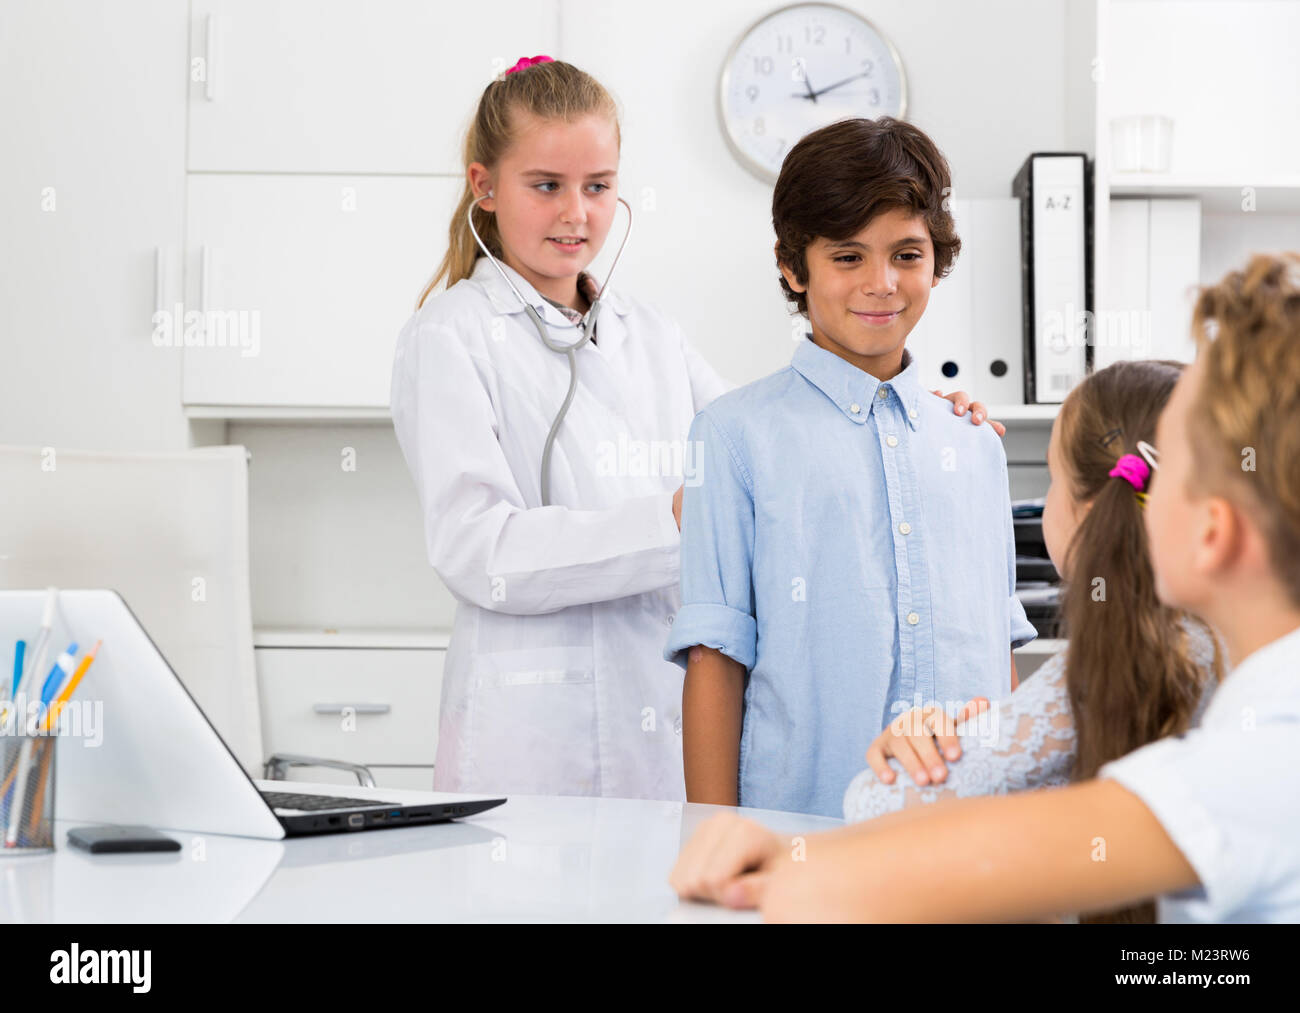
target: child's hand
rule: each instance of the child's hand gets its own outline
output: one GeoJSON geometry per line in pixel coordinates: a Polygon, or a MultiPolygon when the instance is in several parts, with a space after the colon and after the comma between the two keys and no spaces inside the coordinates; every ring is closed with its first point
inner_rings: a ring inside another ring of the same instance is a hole
{"type": "MultiPolygon", "coordinates": [[[[959,391],[944,395],[938,389],[931,392],[950,401],[954,404],[954,414],[963,416],[969,407],[973,424],[979,425],[987,418],[987,408],[982,402],[971,402],[968,394],[963,391],[959,391]]],[[[989,419],[989,424],[1000,438],[1005,435],[1005,426],[998,421],[989,419]]]]}
{"type": "Polygon", "coordinates": [[[956,734],[956,725],[980,713],[990,705],[986,698],[978,697],[968,702],[955,720],[935,705],[910,710],[892,721],[867,750],[865,759],[883,784],[894,784],[895,772],[886,760],[890,757],[897,759],[917,785],[924,786],[932,782],[942,782],[946,777],[947,769],[940,756],[940,748],[952,762],[962,755],[956,734]]]}
{"type": "Polygon", "coordinates": [[[714,902],[730,908],[755,908],[760,904],[775,861],[786,849],[784,839],[755,823],[734,814],[724,813],[712,817],[704,823],[682,849],[669,877],[669,884],[681,898],[714,902]]]}

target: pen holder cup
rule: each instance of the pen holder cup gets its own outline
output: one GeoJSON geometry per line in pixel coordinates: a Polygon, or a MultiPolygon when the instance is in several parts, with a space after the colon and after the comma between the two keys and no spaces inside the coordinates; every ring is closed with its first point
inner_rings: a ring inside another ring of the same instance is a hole
{"type": "Polygon", "coordinates": [[[30,729],[21,716],[10,707],[0,738],[0,827],[0,857],[43,853],[54,850],[55,778],[55,757],[57,737],[54,733],[38,734],[38,728],[30,729]]]}
{"type": "Polygon", "coordinates": [[[55,746],[67,728],[75,726],[75,700],[69,701],[61,712],[52,711],[41,696],[61,653],[75,642],[80,647],[74,658],[81,659],[89,642],[70,627],[60,601],[56,599],[45,649],[40,649],[40,632],[45,609],[46,592],[15,592],[0,603],[0,677],[13,671],[13,678],[0,678],[6,689],[0,691],[0,857],[47,853],[54,850],[55,786],[55,746]],[[17,644],[21,639],[26,647],[20,659],[17,644]]]}

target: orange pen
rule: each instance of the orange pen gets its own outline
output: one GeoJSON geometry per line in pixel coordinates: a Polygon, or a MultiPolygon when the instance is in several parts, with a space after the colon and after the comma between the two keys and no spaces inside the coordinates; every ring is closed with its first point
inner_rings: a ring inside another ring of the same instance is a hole
{"type": "Polygon", "coordinates": [[[69,699],[95,658],[98,650],[102,644],[101,640],[96,642],[90,651],[85,655],[67,684],[59,693],[46,714],[42,727],[42,731],[48,731],[69,699]]]}

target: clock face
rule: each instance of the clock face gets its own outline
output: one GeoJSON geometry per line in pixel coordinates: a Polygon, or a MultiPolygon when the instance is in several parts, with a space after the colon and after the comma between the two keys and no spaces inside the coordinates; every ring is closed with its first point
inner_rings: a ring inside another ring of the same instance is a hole
{"type": "Polygon", "coordinates": [[[775,181],[786,153],[807,133],[845,117],[904,116],[906,105],[906,81],[900,58],[891,43],[869,22],[851,10],[832,4],[797,4],[774,11],[750,27],[735,44],[723,66],[720,90],[720,110],[725,134],[732,149],[743,164],[762,179],[775,181]]]}

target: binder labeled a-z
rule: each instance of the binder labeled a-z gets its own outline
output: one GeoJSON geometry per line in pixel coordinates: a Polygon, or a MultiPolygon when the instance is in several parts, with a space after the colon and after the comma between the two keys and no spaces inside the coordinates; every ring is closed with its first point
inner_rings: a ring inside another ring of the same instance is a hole
{"type": "Polygon", "coordinates": [[[1060,403],[1088,371],[1091,356],[1089,341],[1093,308],[1091,255],[1092,229],[1091,165],[1084,153],[1035,153],[1026,160],[1013,181],[1012,192],[1021,201],[1021,242],[1025,403],[1060,403]]]}

